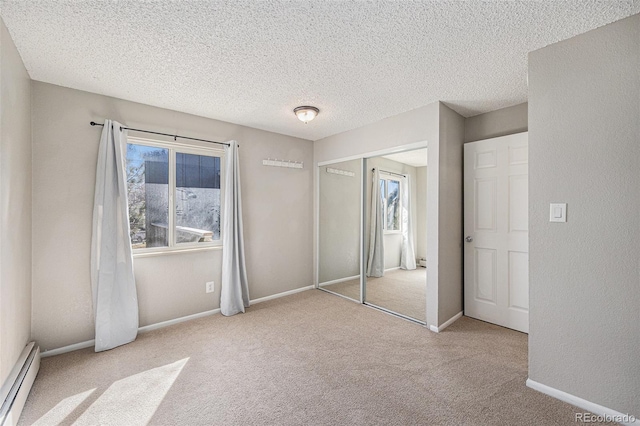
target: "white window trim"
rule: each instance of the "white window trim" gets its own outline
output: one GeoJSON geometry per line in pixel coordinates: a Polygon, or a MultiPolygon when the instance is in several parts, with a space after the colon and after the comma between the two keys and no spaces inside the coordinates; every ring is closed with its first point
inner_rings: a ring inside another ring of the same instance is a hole
{"type": "Polygon", "coordinates": [[[208,251],[222,248],[222,229],[220,229],[220,239],[205,243],[182,243],[176,246],[175,239],[175,232],[176,210],[175,202],[176,182],[176,152],[190,154],[220,157],[220,192],[221,202],[220,225],[222,225],[222,204],[224,200],[224,188],[225,164],[224,160],[225,150],[221,147],[192,143],[174,142],[128,136],[127,143],[160,148],[169,150],[169,173],[168,177],[169,185],[169,192],[168,196],[169,200],[168,246],[164,247],[140,248],[132,248],[133,258],[154,256],[174,253],[208,251]]]}
{"type": "Polygon", "coordinates": [[[398,193],[399,201],[398,206],[401,212],[402,210],[402,195],[403,187],[401,179],[397,176],[387,173],[380,171],[380,179],[385,181],[385,190],[383,208],[383,235],[394,235],[402,233],[402,220],[399,221],[399,230],[388,230],[387,227],[387,181],[391,180],[399,182],[399,195],[398,193]]]}

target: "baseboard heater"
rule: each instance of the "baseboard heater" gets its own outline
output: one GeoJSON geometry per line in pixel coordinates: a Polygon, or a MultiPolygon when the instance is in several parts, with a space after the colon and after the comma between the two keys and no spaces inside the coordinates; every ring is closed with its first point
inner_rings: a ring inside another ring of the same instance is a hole
{"type": "Polygon", "coordinates": [[[7,378],[0,391],[0,397],[3,402],[0,408],[0,426],[13,426],[17,424],[28,395],[34,382],[40,366],[40,353],[39,346],[32,342],[25,347],[16,364],[7,378]]]}

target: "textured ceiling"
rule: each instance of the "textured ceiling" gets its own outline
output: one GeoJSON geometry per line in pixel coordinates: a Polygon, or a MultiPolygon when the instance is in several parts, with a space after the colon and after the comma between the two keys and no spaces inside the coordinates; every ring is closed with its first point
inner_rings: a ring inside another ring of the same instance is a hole
{"type": "Polygon", "coordinates": [[[616,1],[469,1],[463,2],[421,1],[171,1],[0,1],[0,12],[33,79],[314,140],[441,100],[466,117],[526,101],[527,52],[640,12],[640,0],[616,1]],[[291,109],[304,103],[320,107],[320,116],[306,125],[297,120],[291,109]]]}

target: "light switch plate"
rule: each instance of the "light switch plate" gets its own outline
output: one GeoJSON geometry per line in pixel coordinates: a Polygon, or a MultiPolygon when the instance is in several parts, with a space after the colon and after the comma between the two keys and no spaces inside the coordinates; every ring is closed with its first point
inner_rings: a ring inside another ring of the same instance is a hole
{"type": "Polygon", "coordinates": [[[549,222],[566,222],[567,220],[566,211],[567,213],[567,203],[550,203],[550,215],[549,222]]]}

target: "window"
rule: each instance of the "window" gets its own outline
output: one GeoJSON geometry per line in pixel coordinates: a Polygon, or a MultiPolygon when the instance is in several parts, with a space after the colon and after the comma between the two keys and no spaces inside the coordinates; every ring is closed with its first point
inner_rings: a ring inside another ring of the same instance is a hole
{"type": "Polygon", "coordinates": [[[400,189],[400,181],[389,176],[380,177],[380,192],[382,200],[383,212],[383,228],[386,233],[399,233],[401,229],[400,223],[400,210],[401,206],[400,189]]]}
{"type": "Polygon", "coordinates": [[[215,148],[195,147],[130,138],[127,145],[126,166],[130,229],[132,247],[138,251],[160,251],[219,245],[221,240],[220,235],[221,179],[221,158],[223,151],[215,148]]]}

